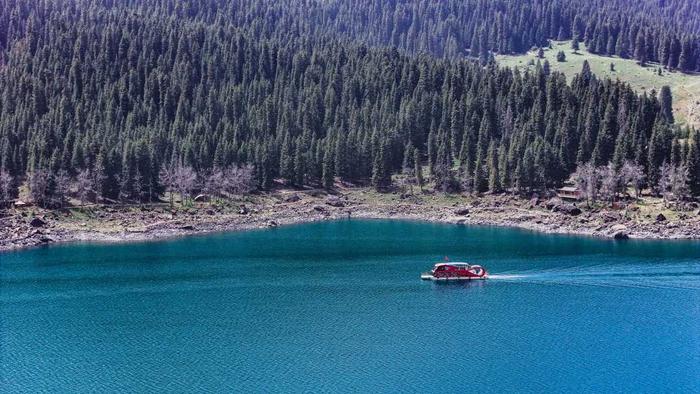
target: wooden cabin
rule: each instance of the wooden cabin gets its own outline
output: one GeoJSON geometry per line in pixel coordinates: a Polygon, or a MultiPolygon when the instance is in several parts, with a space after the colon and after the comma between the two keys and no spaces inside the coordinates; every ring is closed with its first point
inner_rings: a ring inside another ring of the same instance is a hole
{"type": "Polygon", "coordinates": [[[582,193],[577,187],[571,186],[566,186],[561,188],[557,189],[557,195],[560,199],[564,200],[575,201],[579,201],[583,199],[582,193]]]}

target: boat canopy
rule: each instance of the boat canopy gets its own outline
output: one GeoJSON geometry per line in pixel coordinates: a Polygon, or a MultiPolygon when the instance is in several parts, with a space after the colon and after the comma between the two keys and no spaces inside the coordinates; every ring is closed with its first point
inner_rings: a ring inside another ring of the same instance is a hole
{"type": "Polygon", "coordinates": [[[447,262],[443,263],[437,263],[433,266],[436,268],[442,266],[472,266],[468,263],[462,262],[447,262]]]}

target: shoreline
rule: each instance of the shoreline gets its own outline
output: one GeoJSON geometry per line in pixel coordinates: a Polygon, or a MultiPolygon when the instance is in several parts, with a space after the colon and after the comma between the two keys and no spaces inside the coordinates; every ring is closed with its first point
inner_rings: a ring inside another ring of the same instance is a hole
{"type": "Polygon", "coordinates": [[[591,236],[599,238],[620,239],[700,240],[700,212],[692,211],[680,214],[678,218],[660,220],[637,213],[633,218],[619,211],[602,209],[592,211],[586,210],[574,215],[552,206],[551,202],[525,200],[505,195],[477,198],[431,195],[403,199],[395,195],[382,195],[366,190],[355,190],[347,194],[331,195],[315,192],[289,191],[264,195],[224,207],[200,204],[194,207],[175,209],[160,205],[136,207],[97,207],[57,211],[39,210],[14,210],[0,218],[0,252],[17,250],[47,245],[83,242],[108,244],[164,240],[193,235],[205,235],[223,232],[242,231],[328,220],[348,219],[413,220],[446,224],[509,227],[549,234],[591,236]],[[77,214],[87,212],[87,216],[77,214]]]}

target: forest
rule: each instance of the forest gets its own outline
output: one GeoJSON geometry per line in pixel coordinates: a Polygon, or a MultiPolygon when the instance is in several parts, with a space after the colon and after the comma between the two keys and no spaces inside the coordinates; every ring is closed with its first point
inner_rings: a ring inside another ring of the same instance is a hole
{"type": "Polygon", "coordinates": [[[521,52],[556,38],[581,40],[594,51],[633,57],[641,62],[654,61],[686,71],[699,70],[697,4],[693,1],[644,1],[630,13],[623,1],[443,1],[281,1],[142,1],[78,0],[36,1],[0,0],[0,193],[7,202],[25,180],[36,202],[44,206],[62,206],[69,188],[85,192],[80,198],[107,201],[153,201],[167,189],[187,195],[198,189],[215,194],[273,188],[277,179],[296,187],[308,185],[332,189],[335,179],[389,189],[394,175],[411,184],[430,182],[441,191],[493,192],[514,191],[525,194],[562,185],[572,174],[583,185],[594,167],[599,188],[611,177],[663,193],[700,194],[700,137],[697,131],[674,125],[670,89],[639,95],[623,82],[597,79],[586,65],[571,83],[544,63],[527,73],[499,67],[491,61],[493,53],[521,52]]]}

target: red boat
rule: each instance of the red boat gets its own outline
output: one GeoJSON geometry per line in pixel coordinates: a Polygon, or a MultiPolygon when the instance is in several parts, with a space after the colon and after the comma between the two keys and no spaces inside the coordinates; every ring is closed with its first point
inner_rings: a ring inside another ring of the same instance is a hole
{"type": "Polygon", "coordinates": [[[461,262],[447,262],[443,263],[436,263],[430,272],[421,273],[421,279],[426,280],[482,280],[487,278],[488,274],[486,269],[479,265],[473,265],[461,262]]]}

